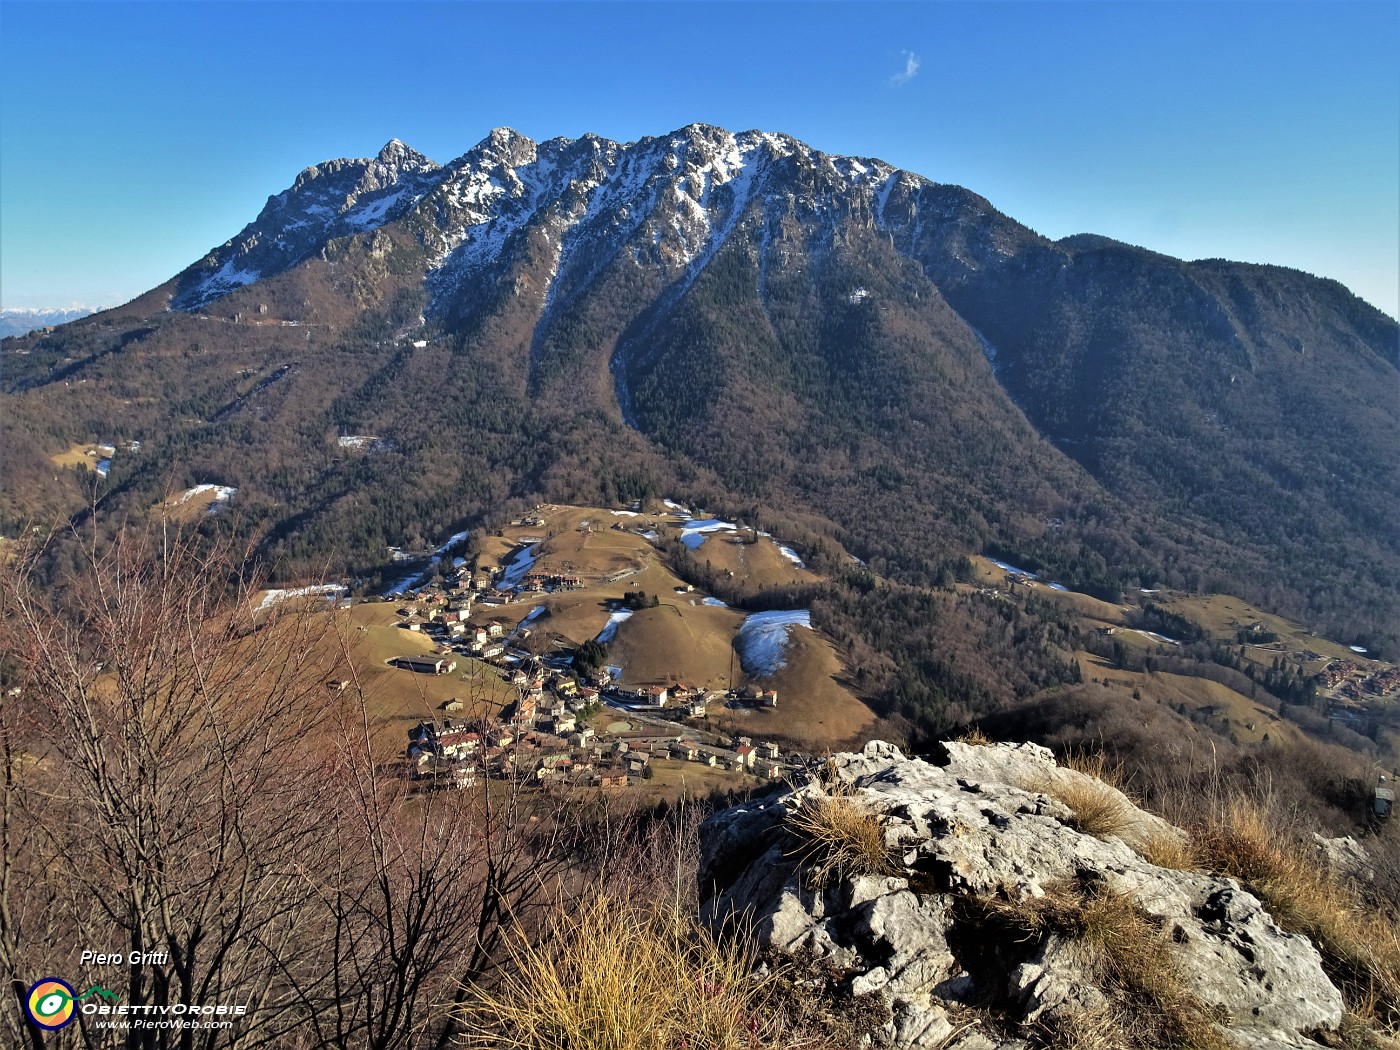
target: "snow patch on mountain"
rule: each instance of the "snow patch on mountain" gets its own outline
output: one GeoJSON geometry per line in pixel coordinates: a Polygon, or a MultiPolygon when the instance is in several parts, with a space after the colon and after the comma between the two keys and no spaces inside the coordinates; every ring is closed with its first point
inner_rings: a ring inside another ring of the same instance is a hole
{"type": "Polygon", "coordinates": [[[736,531],[738,527],[736,524],[718,519],[708,519],[700,521],[691,521],[681,529],[680,540],[688,549],[695,550],[701,547],[710,533],[736,531]]]}
{"type": "Polygon", "coordinates": [[[503,590],[518,589],[524,577],[533,565],[539,544],[532,544],[521,549],[505,568],[497,586],[503,590]]]}
{"type": "Polygon", "coordinates": [[[785,652],[791,630],[796,627],[811,629],[810,610],[779,611],[779,610],[755,613],[746,618],[734,641],[740,655],[742,665],[746,673],[762,677],[772,675],[786,665],[785,652]]]}
{"type": "Polygon", "coordinates": [[[270,589],[265,592],[261,601],[253,612],[260,612],[288,600],[303,597],[323,596],[329,601],[337,600],[347,593],[347,588],[339,584],[323,584],[287,589],[270,589]]]}
{"type": "Polygon", "coordinates": [[[182,505],[197,497],[211,493],[211,502],[225,502],[231,499],[238,489],[233,487],[204,483],[195,486],[183,492],[175,502],[182,505]]]}
{"type": "Polygon", "coordinates": [[[539,333],[543,334],[557,310],[589,287],[600,271],[630,243],[638,266],[660,260],[673,284],[669,296],[680,297],[729,240],[756,201],[762,200],[766,223],[787,208],[806,215],[865,211],[883,226],[897,187],[905,197],[924,182],[877,161],[825,155],[785,135],[751,131],[738,134],[696,123],[669,135],[620,144],[588,134],[578,139],[556,138],[541,144],[501,127],[454,162],[442,167],[393,139],[374,158],[329,161],[302,171],[291,188],[270,199],[255,221],[180,277],[172,303],[174,309],[193,309],[248,284],[287,269],[323,249],[328,241],[405,220],[404,230],[418,238],[427,255],[432,314],[443,314],[472,275],[501,261],[526,230],[539,232],[554,258],[545,265],[539,333]],[[768,175],[780,164],[802,189],[768,201],[768,175]]]}
{"type": "Polygon", "coordinates": [[[620,609],[611,613],[607,623],[597,636],[595,640],[605,645],[613,641],[620,625],[633,615],[633,611],[628,609],[620,609]]]}
{"type": "Polygon", "coordinates": [[[778,549],[780,554],[799,568],[806,568],[806,565],[802,558],[790,547],[782,544],[778,544],[778,549]]]}

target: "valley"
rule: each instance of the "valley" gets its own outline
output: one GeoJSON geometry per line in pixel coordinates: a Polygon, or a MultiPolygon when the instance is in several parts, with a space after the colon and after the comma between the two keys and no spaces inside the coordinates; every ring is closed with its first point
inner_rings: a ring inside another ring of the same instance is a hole
{"type": "Polygon", "coordinates": [[[394,139],[376,155],[309,166],[236,236],[130,304],[0,343],[0,535],[51,536],[36,571],[53,584],[79,558],[88,533],[107,543],[132,524],[164,522],[249,552],[249,574],[288,594],[332,582],[345,589],[378,725],[415,725],[454,698],[498,716],[519,702],[500,657],[520,660],[539,708],[558,669],[529,663],[593,649],[585,677],[637,702],[657,689],[705,700],[699,731],[716,747],[742,737],[813,755],[879,734],[918,745],[1038,706],[1150,706],[1166,735],[1189,734],[1235,755],[1320,740],[1368,762],[1395,765],[1396,654],[1400,654],[1400,543],[1388,510],[1400,496],[1390,408],[1400,397],[1396,324],[1334,284],[1281,268],[1171,258],[1098,236],[1045,239],[974,193],[875,160],[827,154],[788,136],[695,124],[626,144],[592,136],[537,141],[503,127],[445,165],[394,139]],[[460,663],[452,675],[420,675],[383,662],[439,657],[460,663]],[[499,620],[501,653],[463,648],[463,635],[499,620]]]}
{"type": "MultiPolygon", "coordinates": [[[[742,787],[754,778],[778,780],[830,750],[860,741],[877,719],[851,689],[836,646],[812,630],[806,613],[781,613],[807,624],[770,623],[771,614],[739,610],[685,582],[669,565],[665,546],[672,542],[722,564],[725,577],[755,597],[779,585],[812,586],[821,582],[789,548],[763,532],[699,516],[668,500],[644,511],[544,505],[488,535],[456,536],[388,594],[345,598],[346,585],[317,585],[263,593],[257,606],[265,619],[330,600],[344,609],[321,614],[339,618],[331,637],[350,676],[331,678],[334,693],[353,687],[375,726],[377,745],[386,757],[402,753],[406,731],[413,739],[414,776],[470,784],[478,770],[501,775],[523,771],[549,781],[637,787],[660,797],[687,790],[742,787]],[[700,775],[663,775],[669,761],[695,762],[710,772],[700,775]],[[586,668],[579,653],[596,647],[586,668]]],[[[312,663],[336,662],[337,654],[325,652],[312,663]]]]}
{"type": "MultiPolygon", "coordinates": [[[[443,164],[394,139],[374,155],[306,167],[234,236],[124,306],[0,342],[0,685],[7,845],[2,940],[12,988],[62,968],[75,943],[157,945],[190,966],[85,976],[142,1004],[258,997],[242,1044],[425,1047],[506,1045],[541,997],[516,981],[562,962],[557,1014],[571,1024],[588,980],[608,1010],[668,991],[754,988],[761,999],[706,1046],[1221,1047],[1237,1024],[1276,1045],[1374,1047],[1369,1032],[1400,1031],[1399,862],[1390,780],[1400,762],[1400,458],[1395,453],[1400,327],[1337,283],[1280,267],[1177,258],[1095,235],[1046,238],[968,189],[773,133],[692,124],[627,143],[587,135],[538,141],[505,127],[443,164]],[[865,924],[855,952],[789,954],[865,924]],[[670,971],[597,955],[611,934],[670,971]],[[745,919],[720,929],[722,885],[745,919]],[[1074,993],[1044,1013],[1050,973],[1074,993]],[[710,951],[739,953],[717,972],[704,969],[710,951]],[[504,996],[494,1023],[477,994],[504,996]]],[[[666,1022],[640,1019],[632,1046],[670,1046],[703,1010],[689,1006],[666,1022]]],[[[598,1046],[555,1029],[539,1046],[598,1046]]]]}
{"type": "MultiPolygon", "coordinates": [[[[546,786],[633,788],[652,799],[744,789],[758,781],[789,778],[826,754],[900,731],[878,712],[881,697],[861,694],[847,651],[803,608],[763,610],[752,604],[776,593],[818,593],[830,582],[806,568],[798,551],[767,531],[719,519],[669,499],[636,502],[624,509],[543,504],[489,532],[452,535],[382,595],[365,591],[360,580],[263,593],[257,610],[264,619],[331,599],[338,653],[324,653],[312,663],[345,667],[326,683],[333,693],[352,689],[373,725],[377,751],[417,784],[469,786],[482,776],[528,776],[546,786]],[[681,574],[701,561],[727,585],[725,602],[681,574]]],[[[1312,738],[1373,755],[1378,768],[1395,769],[1400,718],[1400,672],[1231,597],[1151,589],[1119,604],[1092,598],[999,559],[972,556],[968,580],[948,587],[943,598],[1029,608],[1043,601],[1069,615],[1078,644],[1065,648],[1081,679],[1114,705],[1165,707],[1204,750],[1213,744],[1289,751],[1312,738]],[[1306,690],[1307,702],[1286,702],[1280,682],[1306,690]],[[1148,628],[1176,626],[1183,639],[1148,628]]]]}

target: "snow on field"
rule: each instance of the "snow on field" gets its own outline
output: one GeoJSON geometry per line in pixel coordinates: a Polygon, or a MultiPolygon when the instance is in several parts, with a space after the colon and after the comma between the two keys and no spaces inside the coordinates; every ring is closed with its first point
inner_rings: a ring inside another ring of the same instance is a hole
{"type": "Polygon", "coordinates": [[[611,512],[614,516],[625,517],[636,517],[640,516],[639,512],[628,510],[612,510],[611,512]]]}
{"type": "Polygon", "coordinates": [[[532,544],[520,550],[506,567],[499,585],[503,589],[511,589],[519,587],[523,578],[529,571],[535,559],[535,554],[538,544],[532,544]]]}
{"type": "Polygon", "coordinates": [[[608,622],[596,637],[596,641],[606,644],[612,641],[615,637],[619,626],[633,615],[633,611],[628,609],[623,609],[613,612],[610,616],[608,622]]]}
{"type": "Polygon", "coordinates": [[[289,599],[317,595],[324,595],[329,600],[334,600],[346,593],[347,588],[339,584],[322,584],[290,589],[269,589],[254,611],[259,612],[289,599]]]}
{"type": "Polygon", "coordinates": [[[412,589],[423,579],[425,574],[421,573],[415,573],[387,587],[382,593],[386,596],[400,594],[412,589]]]}
{"type": "Polygon", "coordinates": [[[539,605],[532,609],[517,625],[517,629],[528,624],[540,616],[546,611],[544,605],[539,605]]]}
{"type": "Polygon", "coordinates": [[[646,539],[650,541],[655,542],[659,540],[659,534],[653,530],[645,530],[640,534],[646,539]]]}
{"type": "Polygon", "coordinates": [[[1177,646],[1182,644],[1180,641],[1172,639],[1157,633],[1138,629],[1130,629],[1135,633],[1161,643],[1177,646]]]}
{"type": "Polygon", "coordinates": [[[197,485],[181,494],[176,503],[182,505],[195,498],[212,492],[210,508],[211,513],[215,510],[215,506],[220,503],[229,501],[236,492],[236,487],[222,486],[207,483],[197,485]]]}
{"type": "MultiPolygon", "coordinates": [[[[1021,575],[1033,580],[1040,580],[1040,576],[1036,573],[1007,563],[994,558],[987,558],[989,562],[1009,573],[1021,575]]],[[[1045,585],[1050,589],[1061,592],[1070,593],[1070,589],[1061,584],[1047,581],[1045,585]]],[[[1179,644],[1174,641],[1170,644],[1179,644]]],[[[1163,639],[1170,642],[1170,639],[1163,639]]],[[[1142,593],[1150,593],[1145,591],[1142,593]]]]}
{"type": "Polygon", "coordinates": [[[109,475],[112,460],[109,458],[102,458],[97,462],[95,470],[98,475],[105,478],[109,475]]]}
{"type": "Polygon", "coordinates": [[[750,614],[741,626],[735,640],[745,672],[762,676],[770,675],[786,665],[784,654],[790,631],[793,627],[811,628],[809,610],[775,610],[750,614]]]}
{"type": "Polygon", "coordinates": [[[701,604],[705,606],[724,608],[728,608],[726,603],[714,597],[706,597],[702,600],[701,604]]]}
{"type": "Polygon", "coordinates": [[[685,506],[667,499],[663,499],[662,504],[669,510],[683,517],[688,518],[690,514],[689,509],[685,506]]]}
{"type": "Polygon", "coordinates": [[[448,538],[435,552],[435,557],[439,558],[446,554],[451,548],[467,539],[470,535],[470,530],[463,530],[448,538]]]}
{"type": "Polygon", "coordinates": [[[806,568],[805,562],[801,558],[792,548],[782,544],[778,544],[778,549],[781,555],[790,561],[800,568],[806,568]]]}
{"type": "Polygon", "coordinates": [[[1354,645],[1349,646],[1350,651],[1363,655],[1368,654],[1368,650],[1365,647],[1354,645]]]}
{"type": "Polygon", "coordinates": [[[715,519],[706,519],[699,521],[691,521],[682,528],[680,538],[682,543],[688,548],[692,550],[698,549],[705,541],[708,533],[722,531],[735,531],[738,527],[733,523],[715,519]]]}
{"type": "Polygon", "coordinates": [[[1019,574],[1031,579],[1039,579],[1038,574],[993,558],[987,558],[991,563],[1009,573],[1019,574]]]}
{"type": "Polygon", "coordinates": [[[380,440],[377,436],[369,435],[346,435],[337,437],[337,443],[340,448],[349,448],[357,450],[364,450],[374,447],[380,440]]]}

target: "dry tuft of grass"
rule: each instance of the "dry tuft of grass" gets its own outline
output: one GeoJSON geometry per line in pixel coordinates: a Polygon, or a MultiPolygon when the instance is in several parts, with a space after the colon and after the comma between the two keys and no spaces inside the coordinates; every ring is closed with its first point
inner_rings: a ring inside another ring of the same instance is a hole
{"type": "Polygon", "coordinates": [[[1167,935],[1129,896],[1107,890],[1099,884],[1058,883],[1048,887],[1042,897],[981,903],[989,919],[1002,927],[1002,932],[1023,941],[1037,941],[1053,934],[1070,940],[1080,952],[1095,983],[1110,1001],[1110,1008],[1055,1019],[1045,1034],[1051,1045],[1079,1050],[1226,1050],[1230,1046],[1215,1026],[1212,1012],[1190,991],[1174,959],[1167,935]]]}
{"type": "Polygon", "coordinates": [[[1369,1016],[1364,1016],[1349,1010],[1343,1017],[1341,1026],[1331,1043],[1326,1044],[1345,1050],[1400,1050],[1400,1042],[1376,1031],[1369,1016]]]}
{"type": "Polygon", "coordinates": [[[1102,1007],[1037,1023],[1034,1028],[1036,1044],[1064,1050],[1125,1050],[1128,1041],[1116,1009],[1109,1007],[1102,1007]]]}
{"type": "Polygon", "coordinates": [[[1132,837],[1139,823],[1139,817],[1131,805],[1127,803],[1109,786],[1096,781],[1073,778],[1064,778],[1047,782],[1041,791],[1058,799],[1074,812],[1074,825],[1077,830],[1098,838],[1119,837],[1126,841],[1132,837]]]}
{"type": "Polygon", "coordinates": [[[1073,826],[1080,831],[1098,838],[1119,837],[1148,862],[1162,868],[1186,871],[1199,869],[1199,863],[1189,839],[1182,834],[1169,831],[1144,816],[1126,795],[1127,783],[1122,764],[1110,761],[1103,753],[1071,752],[1061,761],[1061,768],[1036,779],[1026,788],[1054,797],[1075,812],[1073,826]]]}
{"type": "Polygon", "coordinates": [[[974,725],[968,729],[961,735],[955,738],[955,742],[973,746],[989,746],[994,742],[980,727],[974,725]]]}
{"type": "Polygon", "coordinates": [[[1193,847],[1205,867],[1238,879],[1261,900],[1278,923],[1286,929],[1309,936],[1322,954],[1327,972],[1344,994],[1352,1012],[1381,1024],[1392,1036],[1400,1031],[1400,927],[1395,916],[1368,906],[1317,862],[1315,856],[1284,837],[1265,806],[1253,799],[1238,795],[1225,800],[1211,820],[1195,829],[1193,847]]]}
{"type": "Polygon", "coordinates": [[[505,1050],[762,1050],[775,1045],[767,1010],[765,984],[751,976],[750,958],[739,946],[720,941],[674,907],[639,907],[624,899],[601,894],[573,913],[558,910],[541,938],[520,936],[512,948],[510,963],[501,968],[497,985],[470,987],[463,1010],[464,1046],[505,1050]]]}
{"type": "Polygon", "coordinates": [[[1110,765],[1102,753],[1090,756],[1081,753],[1065,756],[1061,769],[1051,770],[1024,786],[1029,790],[1048,795],[1063,803],[1074,812],[1074,827],[1081,832],[1098,838],[1117,837],[1129,841],[1139,834],[1141,821],[1136,809],[1122,797],[1118,789],[1121,779],[1121,767],[1110,765]]]}
{"type": "Polygon", "coordinates": [[[796,852],[801,860],[814,862],[808,876],[816,886],[824,885],[833,877],[842,878],[866,875],[892,875],[899,869],[894,856],[886,843],[883,825],[879,814],[871,809],[839,782],[834,782],[828,786],[803,796],[794,810],[787,817],[787,825],[806,841],[796,852]]]}
{"type": "Polygon", "coordinates": [[[1130,840],[1129,844],[1147,862],[1161,868],[1183,871],[1191,871],[1199,869],[1199,862],[1190,840],[1181,834],[1153,830],[1145,832],[1130,840]]]}
{"type": "Polygon", "coordinates": [[[1076,750],[1068,753],[1059,762],[1060,766],[1088,776],[1121,791],[1126,791],[1126,775],[1123,764],[1119,761],[1111,761],[1103,751],[1091,752],[1084,750],[1076,750]]]}

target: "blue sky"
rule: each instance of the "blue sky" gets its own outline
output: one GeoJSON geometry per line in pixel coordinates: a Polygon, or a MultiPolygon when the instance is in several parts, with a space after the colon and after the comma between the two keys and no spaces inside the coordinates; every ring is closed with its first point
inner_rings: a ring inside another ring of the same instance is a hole
{"type": "Polygon", "coordinates": [[[788,132],[826,151],[879,157],[933,179],[968,186],[1017,219],[1052,238],[1089,230],[1186,258],[1217,257],[1281,264],[1335,278],[1394,317],[1400,285],[1400,3],[1300,3],[601,3],[36,3],[0,0],[0,306],[115,305],[163,281],[238,231],[305,166],[333,157],[370,155],[392,136],[445,163],[503,124],[539,139],[592,132],[625,141],[695,122],[788,132]]]}

